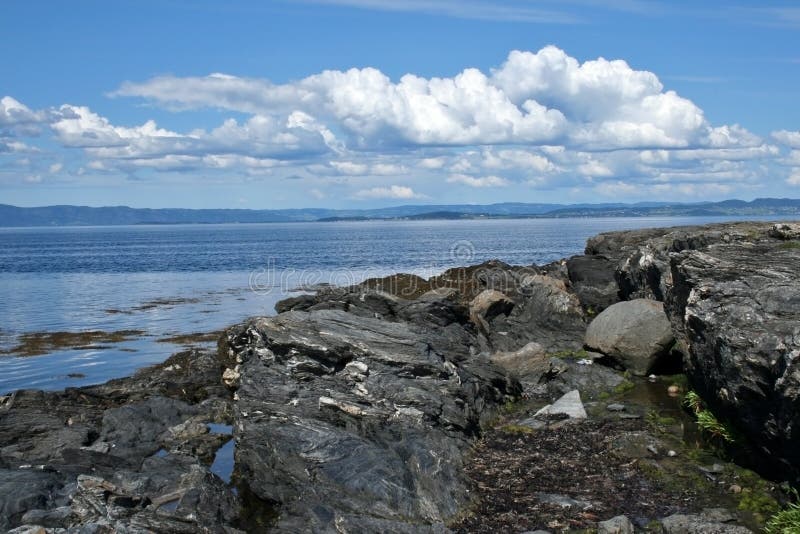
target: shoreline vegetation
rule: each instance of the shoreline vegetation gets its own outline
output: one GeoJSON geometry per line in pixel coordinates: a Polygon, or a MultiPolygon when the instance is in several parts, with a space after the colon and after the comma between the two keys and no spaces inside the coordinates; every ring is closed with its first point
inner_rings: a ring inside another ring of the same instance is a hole
{"type": "MultiPolygon", "coordinates": [[[[800,446],[789,430],[798,424],[793,396],[800,386],[794,366],[799,349],[800,224],[742,223],[612,232],[590,238],[585,254],[540,266],[511,266],[498,261],[452,269],[430,279],[398,274],[348,287],[328,286],[278,302],[276,316],[255,318],[222,332],[177,335],[157,341],[198,346],[130,376],[98,385],[50,392],[23,389],[0,398],[0,529],[144,530],[162,532],[350,531],[355,532],[632,532],[760,532],[798,532],[795,488],[800,480],[800,446]],[[217,339],[217,351],[203,347],[217,339]]],[[[30,338],[31,347],[100,343],[131,332],[89,332],[72,336],[39,334],[30,338]]]]}
{"type": "Polygon", "coordinates": [[[684,203],[590,204],[551,204],[505,203],[485,205],[410,205],[384,208],[353,210],[314,208],[275,210],[226,209],[150,209],[121,206],[107,207],[63,206],[22,207],[0,204],[0,227],[75,226],[204,224],[290,222],[315,222],[439,220],[533,218],[649,217],[710,216],[785,216],[800,215],[800,199],[774,198],[761,198],[750,201],[730,200],[716,202],[684,203]]]}

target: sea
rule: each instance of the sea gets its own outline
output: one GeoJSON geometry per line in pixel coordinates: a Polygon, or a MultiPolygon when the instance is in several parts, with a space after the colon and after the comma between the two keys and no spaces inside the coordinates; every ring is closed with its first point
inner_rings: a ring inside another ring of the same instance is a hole
{"type": "Polygon", "coordinates": [[[668,218],[591,218],[392,221],[84,227],[0,228],[0,395],[25,387],[50,390],[98,383],[129,375],[146,366],[158,363],[188,346],[213,347],[214,333],[254,316],[273,315],[276,301],[311,290],[323,284],[346,285],[402,271],[430,278],[448,268],[497,259],[516,265],[542,264],[581,253],[588,237],[605,231],[718,222],[735,219],[714,217],[672,217],[668,218]],[[98,337],[67,345],[47,341],[61,338],[61,333],[99,332],[98,337]]]}

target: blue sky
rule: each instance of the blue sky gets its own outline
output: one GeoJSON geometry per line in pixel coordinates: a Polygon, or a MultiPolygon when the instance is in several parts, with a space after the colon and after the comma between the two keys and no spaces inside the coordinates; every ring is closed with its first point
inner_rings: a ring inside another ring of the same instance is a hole
{"type": "Polygon", "coordinates": [[[368,207],[409,203],[568,202],[665,200],[688,201],[800,195],[800,6],[795,2],[664,2],[640,0],[412,0],[230,1],[114,1],[38,2],[5,0],[0,11],[0,202],[28,206],[58,203],[147,207],[368,207]]]}

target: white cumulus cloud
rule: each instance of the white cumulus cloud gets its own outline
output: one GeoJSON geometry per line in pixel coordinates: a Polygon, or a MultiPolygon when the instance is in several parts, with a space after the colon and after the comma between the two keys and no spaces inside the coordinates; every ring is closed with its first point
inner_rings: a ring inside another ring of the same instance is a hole
{"type": "Polygon", "coordinates": [[[504,178],[492,175],[489,176],[475,177],[463,174],[453,174],[448,177],[446,181],[449,183],[456,183],[478,188],[493,187],[502,187],[509,186],[510,182],[504,178]]]}
{"type": "Polygon", "coordinates": [[[354,196],[359,199],[397,199],[404,200],[409,199],[422,198],[422,195],[416,193],[411,187],[396,185],[392,185],[388,187],[376,187],[357,191],[354,196]]]}

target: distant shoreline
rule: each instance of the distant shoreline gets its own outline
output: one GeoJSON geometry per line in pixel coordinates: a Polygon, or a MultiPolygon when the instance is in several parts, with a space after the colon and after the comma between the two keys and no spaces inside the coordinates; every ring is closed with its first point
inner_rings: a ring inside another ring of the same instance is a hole
{"type": "Polygon", "coordinates": [[[124,207],[49,206],[26,208],[0,204],[0,228],[37,227],[120,226],[167,226],[171,225],[254,224],[300,222],[343,222],[443,220],[524,219],[670,217],[800,217],[800,199],[785,199],[764,198],[751,201],[731,200],[703,203],[576,204],[572,205],[520,203],[507,203],[484,205],[411,205],[359,210],[313,208],[276,210],[218,209],[157,209],[124,207]]]}

